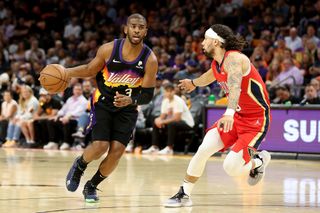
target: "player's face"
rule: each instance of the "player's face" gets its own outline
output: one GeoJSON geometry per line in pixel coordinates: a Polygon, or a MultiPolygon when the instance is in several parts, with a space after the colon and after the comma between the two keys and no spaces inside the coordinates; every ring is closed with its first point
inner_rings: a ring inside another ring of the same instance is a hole
{"type": "Polygon", "coordinates": [[[147,27],[145,22],[143,19],[139,19],[133,18],[129,20],[129,22],[125,28],[125,32],[130,42],[130,43],[135,45],[140,44],[143,40],[147,33],[147,27]]]}
{"type": "Polygon", "coordinates": [[[205,55],[211,58],[213,58],[214,54],[214,40],[210,38],[205,38],[202,43],[202,48],[203,50],[205,55]]]}

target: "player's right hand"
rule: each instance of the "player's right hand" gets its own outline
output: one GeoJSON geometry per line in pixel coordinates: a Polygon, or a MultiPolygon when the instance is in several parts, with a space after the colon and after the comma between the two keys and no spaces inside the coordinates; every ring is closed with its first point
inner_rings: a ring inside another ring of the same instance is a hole
{"type": "Polygon", "coordinates": [[[217,124],[220,131],[224,131],[222,132],[226,133],[232,130],[233,128],[234,119],[233,116],[229,115],[223,115],[223,117],[218,120],[218,124],[217,124]]]}
{"type": "Polygon", "coordinates": [[[179,81],[179,85],[178,85],[180,89],[185,91],[189,93],[196,89],[196,87],[192,84],[191,79],[184,79],[179,81]]]}

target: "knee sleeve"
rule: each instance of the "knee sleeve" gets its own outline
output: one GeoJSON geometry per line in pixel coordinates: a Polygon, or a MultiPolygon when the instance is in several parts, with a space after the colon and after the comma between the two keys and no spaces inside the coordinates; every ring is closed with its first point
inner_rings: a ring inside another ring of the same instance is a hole
{"type": "Polygon", "coordinates": [[[230,176],[239,176],[245,173],[245,172],[249,172],[251,168],[251,160],[249,163],[245,164],[245,160],[243,158],[243,150],[242,150],[238,152],[230,151],[226,157],[223,164],[223,167],[226,173],[230,176]]]}
{"type": "Polygon", "coordinates": [[[204,138],[202,143],[198,149],[198,150],[191,160],[188,167],[187,172],[188,175],[196,177],[200,177],[202,174],[206,164],[207,160],[215,153],[220,150],[224,147],[224,145],[221,140],[220,136],[216,128],[213,129],[209,131],[208,131],[204,138]]]}

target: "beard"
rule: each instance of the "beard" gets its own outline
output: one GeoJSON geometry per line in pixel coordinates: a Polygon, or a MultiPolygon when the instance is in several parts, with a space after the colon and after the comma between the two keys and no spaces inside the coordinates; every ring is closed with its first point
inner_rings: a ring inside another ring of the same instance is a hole
{"type": "Polygon", "coordinates": [[[207,51],[203,49],[203,52],[207,57],[212,58],[213,58],[213,53],[211,52],[207,52],[207,51]]]}
{"type": "Polygon", "coordinates": [[[139,40],[137,40],[134,38],[132,38],[134,37],[128,34],[127,37],[129,41],[132,45],[136,45],[140,44],[143,40],[143,37],[140,37],[139,40]]]}

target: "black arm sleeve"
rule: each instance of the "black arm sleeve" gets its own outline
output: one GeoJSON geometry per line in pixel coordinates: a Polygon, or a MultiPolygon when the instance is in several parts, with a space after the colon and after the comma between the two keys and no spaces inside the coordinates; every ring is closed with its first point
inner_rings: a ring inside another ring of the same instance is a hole
{"type": "Polygon", "coordinates": [[[138,105],[142,105],[147,104],[152,100],[154,93],[154,87],[148,88],[146,88],[142,87],[140,93],[138,95],[131,97],[132,99],[132,104],[138,105]]]}

